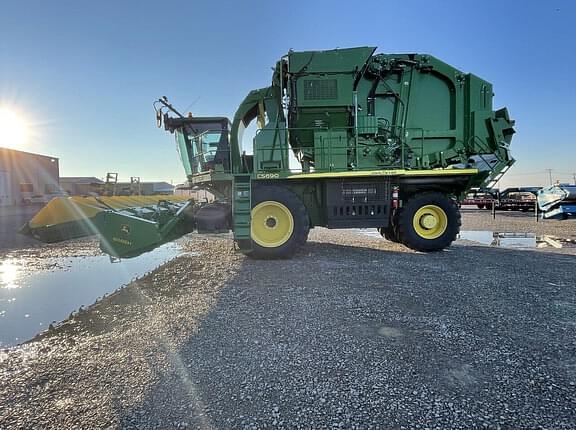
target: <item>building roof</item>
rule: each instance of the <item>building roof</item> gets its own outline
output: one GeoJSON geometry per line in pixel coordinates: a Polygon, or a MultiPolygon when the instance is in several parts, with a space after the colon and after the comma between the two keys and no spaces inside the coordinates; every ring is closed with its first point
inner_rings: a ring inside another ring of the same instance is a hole
{"type": "Polygon", "coordinates": [[[0,148],[0,152],[4,151],[7,152],[12,152],[39,157],[48,158],[54,160],[58,160],[58,157],[55,157],[41,154],[24,151],[19,150],[11,148],[1,147],[0,148]]]}
{"type": "Polygon", "coordinates": [[[164,191],[168,191],[172,192],[173,191],[175,187],[171,184],[166,182],[152,182],[154,192],[155,191],[161,192],[164,191]]]}
{"type": "Polygon", "coordinates": [[[97,184],[104,184],[104,181],[101,180],[95,177],[60,177],[60,182],[66,182],[84,185],[97,184]]]}

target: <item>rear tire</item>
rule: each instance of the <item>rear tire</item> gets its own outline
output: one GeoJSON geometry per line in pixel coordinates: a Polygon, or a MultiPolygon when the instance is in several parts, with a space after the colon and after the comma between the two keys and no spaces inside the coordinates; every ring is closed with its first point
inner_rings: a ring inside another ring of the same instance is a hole
{"type": "Polygon", "coordinates": [[[387,240],[395,243],[399,243],[401,241],[400,240],[396,233],[393,229],[392,227],[381,227],[377,229],[383,238],[384,237],[387,240]]]}
{"type": "Polygon", "coordinates": [[[443,194],[434,191],[415,195],[404,206],[398,222],[399,235],[403,244],[414,250],[426,252],[441,250],[449,246],[456,238],[459,232],[461,223],[461,215],[454,201],[443,194]]]}
{"type": "Polygon", "coordinates": [[[387,240],[396,243],[402,243],[399,235],[398,226],[398,220],[400,215],[401,209],[395,209],[395,211],[390,219],[390,224],[386,227],[381,227],[377,229],[383,237],[387,240]]]}
{"type": "Polygon", "coordinates": [[[277,186],[258,186],[253,189],[252,198],[251,231],[252,245],[252,251],[246,254],[253,258],[260,259],[274,259],[289,258],[306,243],[310,227],[309,218],[306,208],[299,198],[292,192],[285,188],[277,186]]]}

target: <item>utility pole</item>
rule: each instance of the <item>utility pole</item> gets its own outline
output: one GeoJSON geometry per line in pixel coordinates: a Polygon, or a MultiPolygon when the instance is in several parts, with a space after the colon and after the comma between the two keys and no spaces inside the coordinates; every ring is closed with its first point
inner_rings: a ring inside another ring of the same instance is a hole
{"type": "Polygon", "coordinates": [[[574,172],[573,174],[572,172],[573,180],[574,182],[572,183],[576,184],[576,172],[574,172]]]}
{"type": "Polygon", "coordinates": [[[548,174],[549,180],[549,185],[552,185],[552,169],[545,169],[548,174]]]}

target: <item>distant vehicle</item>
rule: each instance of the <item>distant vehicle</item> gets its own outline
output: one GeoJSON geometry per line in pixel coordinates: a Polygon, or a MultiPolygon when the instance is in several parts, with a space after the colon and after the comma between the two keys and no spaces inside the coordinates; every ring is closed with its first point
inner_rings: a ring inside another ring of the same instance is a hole
{"type": "Polygon", "coordinates": [[[501,192],[497,189],[477,189],[468,194],[461,204],[466,205],[474,205],[481,209],[491,209],[494,205],[496,210],[527,211],[536,209],[536,196],[541,187],[516,187],[514,188],[508,188],[501,192]]]}
{"type": "Polygon", "coordinates": [[[524,211],[535,210],[536,206],[536,196],[540,187],[520,187],[518,188],[507,188],[500,194],[495,204],[497,209],[501,210],[524,211]]]}
{"type": "Polygon", "coordinates": [[[536,196],[529,192],[515,192],[509,194],[507,198],[501,201],[497,208],[502,209],[519,210],[526,211],[536,208],[535,207],[536,196]]]}
{"type": "Polygon", "coordinates": [[[492,207],[493,201],[497,199],[498,189],[476,189],[467,194],[464,200],[462,201],[461,205],[474,205],[478,207],[478,209],[491,209],[492,207]]]}
{"type": "Polygon", "coordinates": [[[51,200],[56,197],[68,197],[68,194],[63,192],[62,193],[40,194],[35,194],[25,195],[22,199],[22,205],[26,205],[47,204],[51,200]]]}

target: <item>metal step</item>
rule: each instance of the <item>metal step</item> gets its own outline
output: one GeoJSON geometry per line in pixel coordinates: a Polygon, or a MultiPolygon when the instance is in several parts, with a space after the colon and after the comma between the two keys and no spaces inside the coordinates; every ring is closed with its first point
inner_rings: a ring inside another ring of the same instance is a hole
{"type": "Polygon", "coordinates": [[[234,236],[235,240],[249,240],[251,237],[250,231],[251,207],[251,175],[235,175],[233,187],[233,220],[234,236]]]}
{"type": "Polygon", "coordinates": [[[500,172],[493,177],[490,177],[488,184],[487,184],[486,188],[493,188],[504,175],[509,169],[512,165],[510,164],[506,166],[500,171],[500,172]]]}

